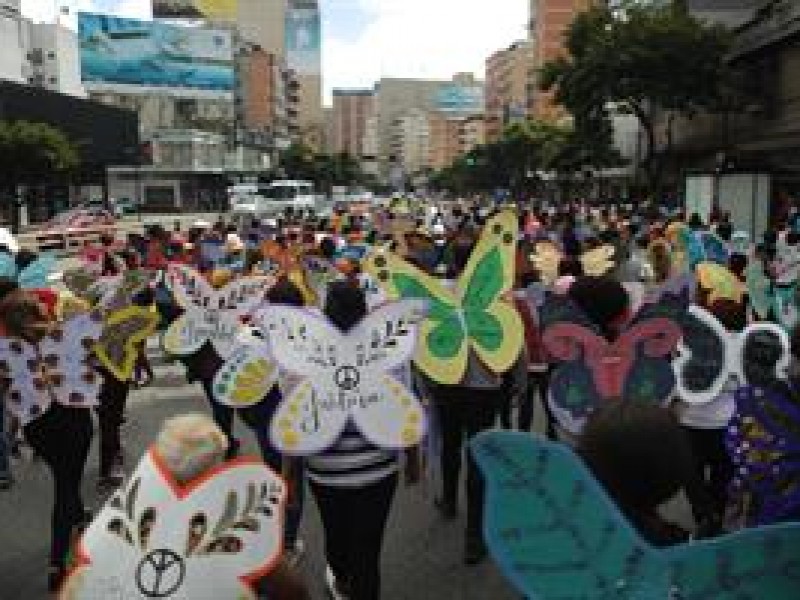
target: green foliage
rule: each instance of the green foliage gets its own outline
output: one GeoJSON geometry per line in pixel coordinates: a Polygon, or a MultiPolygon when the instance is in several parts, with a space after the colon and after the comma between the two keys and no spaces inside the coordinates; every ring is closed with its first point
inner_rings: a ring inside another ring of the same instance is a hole
{"type": "Polygon", "coordinates": [[[522,192],[529,183],[531,175],[537,171],[569,173],[588,167],[602,167],[619,165],[621,160],[613,146],[610,125],[605,119],[595,123],[595,128],[582,130],[572,127],[537,121],[511,124],[505,131],[500,140],[478,147],[435,175],[432,180],[434,187],[461,193],[477,191],[487,191],[498,188],[509,188],[513,195],[522,192]]]}
{"type": "Polygon", "coordinates": [[[333,186],[348,186],[369,183],[370,179],[362,170],[359,161],[354,157],[346,153],[330,154],[316,153],[309,147],[301,143],[291,145],[282,155],[280,163],[288,178],[315,181],[323,184],[329,188],[333,186]]]}
{"type": "Polygon", "coordinates": [[[23,121],[0,121],[0,178],[5,185],[32,184],[55,173],[69,173],[79,166],[80,159],[77,146],[67,138],[63,132],[56,128],[46,124],[23,121]]]}
{"type": "Polygon", "coordinates": [[[702,24],[678,4],[659,5],[625,2],[613,9],[596,7],[577,16],[567,31],[566,45],[570,55],[546,63],[540,74],[540,84],[543,90],[555,90],[555,99],[573,115],[576,129],[589,131],[602,125],[610,106],[637,117],[646,135],[647,141],[643,165],[652,185],[659,174],[661,166],[655,143],[656,118],[666,115],[666,122],[672,122],[668,114],[690,116],[702,111],[718,108],[725,103],[731,77],[724,60],[731,40],[727,30],[702,24]]]}

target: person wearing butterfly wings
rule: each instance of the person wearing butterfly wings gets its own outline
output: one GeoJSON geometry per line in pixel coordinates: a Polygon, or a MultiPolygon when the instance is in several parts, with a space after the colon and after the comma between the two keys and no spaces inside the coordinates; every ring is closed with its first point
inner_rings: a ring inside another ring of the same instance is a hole
{"type": "MultiPolygon", "coordinates": [[[[414,360],[420,375],[420,388],[435,404],[442,437],[441,465],[443,489],[435,504],[445,518],[452,519],[456,515],[462,450],[466,441],[481,431],[493,427],[499,413],[504,392],[519,396],[525,393],[527,381],[527,360],[523,345],[524,326],[518,312],[508,301],[514,281],[515,255],[518,227],[516,214],[504,211],[488,221],[477,244],[463,235],[451,247],[449,268],[450,275],[459,279],[442,282],[429,276],[410,264],[391,254],[372,254],[366,261],[365,268],[392,298],[418,298],[428,301],[429,314],[421,326],[420,341],[414,360]]],[[[472,460],[468,455],[467,486],[467,524],[465,533],[464,562],[471,565],[482,561],[486,554],[481,532],[483,504],[483,482],[472,460]]]]}
{"type": "Polygon", "coordinates": [[[66,560],[73,532],[86,520],[80,487],[92,437],[91,407],[96,405],[101,377],[92,369],[91,352],[101,333],[101,323],[88,315],[81,315],[58,324],[37,299],[25,290],[10,293],[0,304],[0,313],[6,337],[0,338],[0,370],[10,412],[21,421],[26,440],[48,467],[53,477],[54,489],[48,586],[52,591],[58,587],[66,571],[66,560]]]}
{"type": "Polygon", "coordinates": [[[324,312],[327,322],[313,313],[282,307],[267,307],[257,318],[268,338],[272,355],[283,370],[300,378],[272,418],[272,440],[285,452],[306,457],[308,477],[321,514],[325,532],[326,584],[331,597],[355,600],[376,600],[380,595],[380,557],[385,526],[398,481],[399,449],[408,449],[407,482],[414,483],[418,476],[413,449],[425,433],[424,412],[419,402],[401,382],[401,371],[406,371],[416,340],[416,324],[422,305],[416,301],[388,305],[368,314],[364,291],[347,281],[336,281],[329,286],[324,312]]]}

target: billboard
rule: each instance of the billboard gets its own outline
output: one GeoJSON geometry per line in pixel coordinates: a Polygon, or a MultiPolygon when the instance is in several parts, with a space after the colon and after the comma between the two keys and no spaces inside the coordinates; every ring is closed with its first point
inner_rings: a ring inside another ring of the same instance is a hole
{"type": "Polygon", "coordinates": [[[114,17],[89,13],[79,13],[78,24],[82,81],[95,82],[230,91],[234,88],[233,50],[231,32],[224,30],[182,27],[156,22],[114,17]]]}
{"type": "Polygon", "coordinates": [[[318,75],[321,71],[321,23],[319,10],[315,8],[297,8],[289,6],[286,15],[286,48],[288,67],[301,75],[318,75]]]}
{"type": "Polygon", "coordinates": [[[235,21],[237,17],[237,6],[238,0],[153,0],[153,16],[159,18],[181,18],[235,21]]]}
{"type": "Polygon", "coordinates": [[[484,87],[480,85],[468,84],[448,83],[441,86],[435,94],[434,103],[435,109],[442,112],[466,114],[473,114],[482,113],[484,109],[484,87]]]}

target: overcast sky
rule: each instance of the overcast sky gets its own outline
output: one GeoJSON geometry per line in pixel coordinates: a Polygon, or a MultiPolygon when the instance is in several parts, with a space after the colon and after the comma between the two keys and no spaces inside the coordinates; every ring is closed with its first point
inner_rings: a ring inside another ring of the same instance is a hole
{"type": "MultiPolygon", "coordinates": [[[[485,59],[491,53],[525,36],[525,26],[528,19],[528,0],[344,0],[320,0],[323,18],[323,66],[327,98],[332,87],[370,87],[380,77],[448,78],[455,72],[468,71],[482,77],[485,59]]],[[[150,0],[22,0],[23,12],[36,20],[50,20],[60,5],[67,5],[78,10],[92,10],[133,17],[150,17],[150,0]]]]}

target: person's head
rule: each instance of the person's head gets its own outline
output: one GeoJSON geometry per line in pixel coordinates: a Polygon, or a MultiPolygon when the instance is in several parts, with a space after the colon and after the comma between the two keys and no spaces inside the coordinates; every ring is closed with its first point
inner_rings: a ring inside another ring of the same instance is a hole
{"type": "Polygon", "coordinates": [[[570,286],[569,297],[577,306],[593,323],[599,327],[605,336],[611,338],[615,337],[616,332],[628,317],[630,305],[630,300],[626,291],[620,283],[610,277],[580,277],[570,286]]]}
{"type": "Polygon", "coordinates": [[[344,332],[349,331],[367,315],[367,305],[364,291],[349,281],[334,281],[328,287],[324,312],[327,318],[339,329],[344,332]]]}
{"type": "Polygon", "coordinates": [[[672,259],[669,246],[664,240],[658,240],[651,245],[648,252],[650,262],[654,272],[655,278],[657,282],[664,282],[670,277],[672,270],[672,259]]]}
{"type": "Polygon", "coordinates": [[[733,253],[730,257],[728,263],[729,270],[741,280],[745,279],[745,270],[748,264],[748,258],[746,255],[738,253],[733,253]]]}
{"type": "Polygon", "coordinates": [[[320,241],[319,245],[319,249],[322,256],[327,259],[331,260],[335,257],[337,248],[336,243],[333,238],[327,236],[320,241]]]}
{"type": "Polygon", "coordinates": [[[743,304],[734,300],[725,298],[717,299],[707,307],[709,312],[724,326],[726,330],[735,332],[742,331],[747,325],[747,312],[743,304]]]}
{"type": "Polygon", "coordinates": [[[41,340],[47,330],[49,321],[46,309],[35,296],[19,289],[7,294],[0,303],[0,317],[6,329],[6,334],[10,337],[22,338],[30,343],[36,343],[41,340]]]}
{"type": "Polygon", "coordinates": [[[20,271],[24,269],[35,261],[38,257],[37,253],[33,251],[26,249],[22,249],[16,254],[16,258],[15,260],[17,267],[20,271]]]}
{"type": "Polygon", "coordinates": [[[733,227],[731,223],[727,221],[723,221],[718,225],[717,230],[717,234],[722,240],[726,242],[730,242],[733,234],[733,227]]]}
{"type": "Polygon", "coordinates": [[[210,417],[199,413],[191,413],[174,417],[165,421],[155,443],[156,452],[175,479],[182,484],[188,483],[223,461],[228,447],[228,439],[210,417]]]}
{"type": "Polygon", "coordinates": [[[657,507],[674,496],[691,478],[693,459],[691,450],[676,418],[671,412],[654,404],[649,404],[639,401],[608,401],[591,415],[578,441],[578,451],[594,475],[618,504],[622,511],[635,521],[640,516],[653,513],[657,507]]]}
{"type": "Polygon", "coordinates": [[[301,307],[305,304],[302,292],[294,283],[284,276],[279,279],[267,292],[266,297],[270,304],[291,306],[296,307],[301,307]]]}
{"type": "Polygon", "coordinates": [[[20,288],[16,280],[6,277],[0,277],[0,302],[4,299],[11,293],[20,288]]]}

